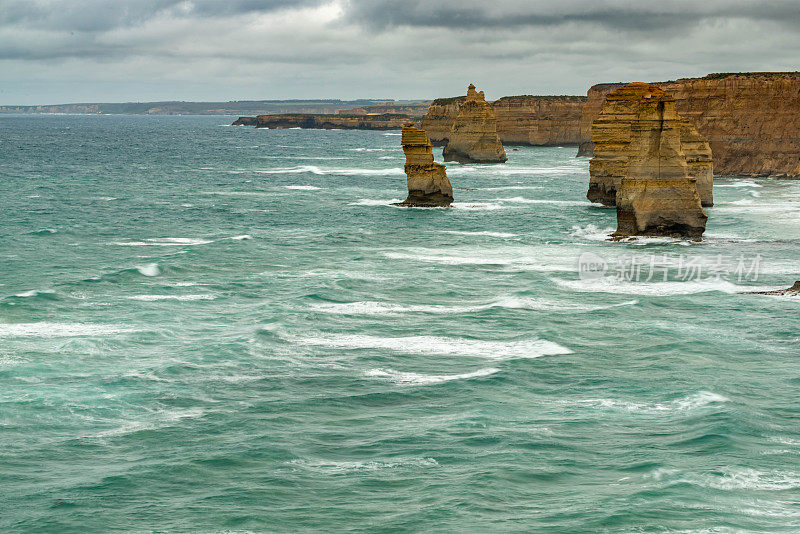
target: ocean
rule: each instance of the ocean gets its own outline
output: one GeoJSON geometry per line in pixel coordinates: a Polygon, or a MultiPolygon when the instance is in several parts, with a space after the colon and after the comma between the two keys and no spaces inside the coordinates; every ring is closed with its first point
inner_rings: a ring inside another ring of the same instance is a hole
{"type": "Polygon", "coordinates": [[[391,206],[407,194],[399,132],[271,130],[227,126],[235,117],[0,115],[0,490],[0,532],[20,532],[796,532],[800,531],[800,324],[800,298],[738,293],[789,287],[799,278],[800,181],[718,177],[704,241],[653,238],[610,243],[616,212],[587,202],[588,159],[575,157],[576,147],[507,147],[509,162],[501,165],[446,165],[457,202],[449,209],[411,209],[391,206]]]}

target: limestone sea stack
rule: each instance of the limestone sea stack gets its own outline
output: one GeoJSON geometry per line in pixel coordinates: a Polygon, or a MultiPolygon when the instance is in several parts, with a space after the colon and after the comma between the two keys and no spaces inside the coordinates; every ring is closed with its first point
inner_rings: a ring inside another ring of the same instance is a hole
{"type": "Polygon", "coordinates": [[[496,118],[492,106],[486,102],[483,91],[477,92],[474,85],[470,84],[465,100],[461,105],[458,115],[452,127],[447,144],[443,150],[444,161],[457,161],[463,163],[501,163],[508,160],[497,132],[496,118]]]}
{"type": "MultiPolygon", "coordinates": [[[[643,97],[652,93],[651,88],[656,86],[643,83],[636,83],[622,86],[604,98],[605,103],[592,126],[591,136],[594,156],[590,162],[590,181],[587,197],[590,201],[610,206],[616,206],[617,190],[621,180],[627,174],[631,153],[631,125],[638,118],[643,105],[649,106],[649,100],[643,97]]],[[[713,206],[713,168],[711,148],[706,140],[689,121],[679,117],[681,151],[686,159],[689,176],[695,178],[702,205],[713,206]]]]}
{"type": "MultiPolygon", "coordinates": [[[[714,173],[719,176],[752,176],[800,178],[800,76],[800,72],[746,72],[710,74],[702,78],[688,78],[654,84],[675,97],[677,113],[690,121],[707,140],[714,155],[714,173]]],[[[591,126],[600,113],[606,95],[625,84],[597,84],[589,89],[587,102],[583,109],[581,121],[581,147],[578,155],[592,156],[591,126]]]]}
{"type": "Polygon", "coordinates": [[[446,175],[445,166],[434,162],[431,144],[425,131],[410,125],[405,125],[402,130],[402,136],[401,141],[406,158],[405,169],[409,193],[407,199],[397,205],[412,207],[440,207],[449,206],[453,201],[453,193],[451,184],[446,175]]]}
{"type": "Polygon", "coordinates": [[[640,235],[699,238],[705,230],[707,217],[702,208],[695,178],[690,176],[686,157],[681,146],[682,118],[675,112],[675,99],[654,85],[633,82],[606,97],[609,102],[617,102],[620,108],[632,114],[629,127],[628,160],[626,172],[620,183],[616,193],[617,217],[618,229],[613,235],[617,238],[640,235]]]}

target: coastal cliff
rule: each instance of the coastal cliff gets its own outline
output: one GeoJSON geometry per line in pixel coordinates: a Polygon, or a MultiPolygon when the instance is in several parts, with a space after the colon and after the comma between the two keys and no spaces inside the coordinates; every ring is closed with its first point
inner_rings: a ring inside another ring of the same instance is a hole
{"type": "Polygon", "coordinates": [[[605,108],[597,122],[606,114],[609,119],[607,126],[613,126],[614,117],[619,117],[624,127],[620,129],[606,128],[608,132],[629,131],[627,144],[628,164],[617,190],[616,198],[618,227],[614,238],[639,235],[700,238],[705,229],[707,217],[702,208],[695,180],[689,173],[686,156],[682,148],[681,133],[683,119],[675,112],[675,100],[671,95],[655,86],[644,83],[631,83],[608,95],[605,108]],[[617,113],[608,116],[606,108],[613,108],[617,113]]]}
{"type": "Polygon", "coordinates": [[[432,146],[424,130],[415,127],[410,124],[403,127],[401,141],[406,158],[404,169],[407,176],[407,182],[409,194],[405,201],[397,205],[411,207],[447,207],[453,202],[453,193],[451,184],[446,175],[445,166],[434,162],[432,151],[432,146]]]}
{"type": "MultiPolygon", "coordinates": [[[[503,97],[492,103],[497,123],[497,132],[503,144],[514,145],[554,146],[579,144],[581,140],[581,125],[582,109],[588,98],[580,96],[542,96],[523,95],[503,97]]],[[[437,99],[432,102],[422,122],[422,127],[427,131],[434,147],[446,145],[452,127],[466,97],[454,97],[437,99]]]]}
{"type": "Polygon", "coordinates": [[[401,130],[404,124],[414,122],[413,118],[406,115],[396,114],[365,115],[325,114],[280,114],[276,115],[259,115],[255,117],[241,117],[231,125],[254,125],[258,128],[281,129],[296,128],[319,129],[346,129],[369,130],[401,130]]]}
{"type": "Polygon", "coordinates": [[[492,104],[497,120],[497,130],[503,145],[523,145],[544,146],[577,145],[581,142],[580,127],[581,111],[588,98],[576,96],[540,96],[525,95],[503,97],[492,104]]]}
{"type": "Polygon", "coordinates": [[[465,95],[456,97],[440,98],[433,100],[426,113],[422,121],[421,128],[425,130],[433,146],[445,146],[447,142],[454,123],[459,113],[461,105],[466,99],[465,95]]]}
{"type": "Polygon", "coordinates": [[[495,116],[492,106],[486,102],[483,90],[478,92],[473,84],[469,84],[465,101],[461,105],[460,110],[449,134],[448,142],[443,151],[443,157],[445,161],[457,161],[463,163],[501,163],[507,161],[507,157],[497,132],[497,125],[495,116]]]}
{"type": "MultiPolygon", "coordinates": [[[[674,96],[677,112],[695,125],[697,129],[708,141],[714,156],[714,171],[715,175],[760,176],[800,178],[800,72],[780,73],[733,73],[711,74],[702,78],[689,78],[653,84],[674,96]]],[[[600,113],[605,96],[624,84],[598,84],[589,89],[580,123],[582,142],[578,155],[591,156],[591,124],[600,113]]]]}

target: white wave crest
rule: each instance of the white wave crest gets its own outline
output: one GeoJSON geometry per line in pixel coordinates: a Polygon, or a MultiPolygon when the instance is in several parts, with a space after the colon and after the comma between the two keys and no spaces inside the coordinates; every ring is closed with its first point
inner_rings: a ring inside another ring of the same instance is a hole
{"type": "Polygon", "coordinates": [[[513,197],[509,198],[496,199],[497,201],[504,202],[531,204],[549,204],[567,206],[579,206],[583,207],[596,206],[600,206],[600,204],[592,203],[587,200],[580,200],[576,201],[562,200],[536,199],[532,199],[521,197],[513,197]]]}
{"type": "Polygon", "coordinates": [[[39,322],[34,323],[0,324],[0,337],[39,337],[43,338],[58,337],[83,337],[102,336],[134,332],[134,329],[121,328],[117,326],[96,324],[80,323],[59,323],[39,322]]]}
{"type": "Polygon", "coordinates": [[[713,280],[715,279],[690,281],[648,282],[622,281],[612,277],[605,277],[600,279],[590,280],[565,280],[550,278],[554,283],[563,288],[581,292],[596,292],[652,296],[664,296],[685,295],[709,292],[721,292],[732,294],[742,291],[752,291],[757,289],[740,286],[724,280],[713,280]]]}
{"type": "Polygon", "coordinates": [[[137,266],[137,270],[144,276],[153,277],[160,275],[161,272],[159,266],[155,263],[145,265],[141,266],[137,266]]]}
{"type": "Polygon", "coordinates": [[[402,168],[375,169],[359,168],[348,168],[338,169],[328,168],[324,169],[311,165],[254,171],[261,174],[287,174],[310,173],[317,175],[363,176],[375,176],[396,175],[405,174],[402,168]]]}
{"type": "Polygon", "coordinates": [[[658,469],[649,474],[648,477],[660,482],[664,482],[668,485],[681,484],[689,484],[701,487],[727,491],[736,490],[778,491],[795,490],[800,488],[800,473],[789,471],[763,471],[747,468],[725,467],[717,471],[700,473],[692,472],[685,472],[675,469],[658,469]]]}
{"type": "Polygon", "coordinates": [[[294,190],[306,190],[304,191],[320,190],[321,188],[319,187],[307,185],[290,185],[286,186],[283,186],[287,189],[294,190]]]}
{"type": "MultiPolygon", "coordinates": [[[[687,411],[697,409],[710,404],[715,404],[729,402],[730,399],[718,394],[707,391],[700,391],[700,392],[670,402],[662,403],[642,403],[618,400],[616,399],[588,399],[579,401],[575,403],[582,406],[625,411],[647,413],[676,412],[687,411]]],[[[564,404],[572,404],[568,401],[564,401],[564,404]]]]}
{"type": "Polygon", "coordinates": [[[365,372],[366,376],[373,378],[385,379],[400,385],[426,385],[437,384],[457,380],[461,380],[489,376],[500,371],[496,368],[484,368],[470,373],[466,373],[451,375],[426,375],[410,372],[401,372],[390,369],[371,369],[365,372]]]}
{"type": "Polygon", "coordinates": [[[245,235],[234,236],[229,239],[234,240],[240,241],[243,240],[249,240],[253,239],[252,236],[251,236],[247,234],[243,234],[245,235]]]}
{"type": "Polygon", "coordinates": [[[190,246],[208,244],[214,242],[210,240],[195,238],[185,238],[172,237],[168,238],[151,238],[144,241],[114,242],[109,244],[121,246],[190,246]]]}
{"type": "Polygon", "coordinates": [[[594,241],[606,241],[610,239],[610,235],[616,230],[611,227],[601,229],[597,226],[593,224],[589,224],[583,228],[577,225],[573,226],[570,234],[572,237],[581,238],[594,241]]]}
{"type": "Polygon", "coordinates": [[[454,306],[440,305],[407,305],[370,301],[364,301],[345,303],[317,303],[310,305],[315,311],[339,315],[368,315],[379,316],[412,313],[451,314],[472,313],[495,308],[536,310],[545,311],[567,311],[580,312],[597,311],[625,306],[630,306],[638,304],[638,300],[632,300],[614,304],[602,305],[594,305],[582,303],[574,303],[552,300],[508,296],[499,298],[491,302],[471,305],[454,306]]]}
{"type": "Polygon", "coordinates": [[[309,469],[318,470],[331,473],[338,473],[351,471],[388,469],[399,468],[430,467],[435,467],[439,465],[435,459],[431,458],[413,458],[411,459],[394,459],[391,461],[380,461],[376,460],[366,461],[328,461],[322,460],[316,461],[294,460],[288,463],[309,469]]]}
{"type": "Polygon", "coordinates": [[[190,295],[139,295],[128,297],[129,300],[148,301],[172,300],[181,301],[213,300],[217,297],[209,294],[194,294],[190,295]]]}
{"type": "Polygon", "coordinates": [[[455,235],[476,236],[481,236],[503,238],[509,238],[518,237],[518,234],[500,232],[486,231],[442,231],[439,233],[451,234],[455,235]]]}
{"type": "Polygon", "coordinates": [[[527,359],[548,355],[570,354],[571,350],[556,343],[540,339],[493,341],[426,336],[386,337],[352,334],[330,334],[312,337],[298,338],[297,341],[310,345],[339,349],[385,349],[403,353],[448,355],[478,357],[494,360],[527,359]]]}
{"type": "Polygon", "coordinates": [[[348,204],[354,206],[392,206],[393,204],[402,202],[402,200],[397,198],[393,199],[386,200],[378,199],[360,199],[356,202],[348,204]]]}

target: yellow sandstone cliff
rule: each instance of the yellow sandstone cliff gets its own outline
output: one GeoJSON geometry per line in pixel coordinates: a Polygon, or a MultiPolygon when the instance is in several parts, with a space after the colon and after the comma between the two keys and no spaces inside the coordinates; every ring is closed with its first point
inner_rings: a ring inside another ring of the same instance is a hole
{"type": "Polygon", "coordinates": [[[580,143],[580,126],[581,112],[587,97],[571,96],[540,96],[525,95],[503,97],[492,103],[496,117],[498,134],[504,145],[522,145],[545,146],[575,145],[580,143]]]}
{"type": "Polygon", "coordinates": [[[705,229],[707,217],[701,206],[695,178],[690,176],[686,156],[682,150],[681,133],[683,119],[675,112],[675,99],[666,92],[653,85],[642,83],[633,83],[625,86],[607,96],[607,104],[626,111],[624,121],[627,126],[617,130],[608,127],[609,131],[629,130],[627,146],[628,160],[626,172],[622,178],[616,196],[618,229],[613,235],[617,238],[639,235],[700,238],[705,229]]]}
{"type": "Polygon", "coordinates": [[[433,100],[422,122],[421,127],[427,134],[433,146],[445,146],[447,142],[454,123],[459,113],[461,105],[466,99],[465,95],[456,97],[440,98],[433,100]]]}
{"type": "Polygon", "coordinates": [[[449,206],[453,201],[453,193],[451,184],[446,175],[445,166],[434,162],[432,151],[432,146],[424,130],[415,127],[411,125],[404,125],[401,140],[406,159],[405,168],[409,193],[407,199],[397,205],[413,207],[434,207],[449,206]]]}
{"type": "MultiPolygon", "coordinates": [[[[588,98],[581,96],[546,96],[523,95],[503,97],[492,103],[497,123],[497,132],[503,145],[523,145],[544,146],[577,145],[581,140],[581,125],[582,109],[588,98]]],[[[434,146],[445,146],[454,122],[466,97],[454,97],[437,99],[432,102],[422,123],[434,146]]]]}
{"type": "MultiPolygon", "coordinates": [[[[677,112],[695,125],[697,129],[708,141],[714,156],[714,174],[725,176],[766,176],[792,178],[800,178],[800,72],[769,73],[735,73],[711,74],[702,78],[689,78],[653,84],[675,96],[677,112]]],[[[623,84],[598,84],[589,89],[581,120],[582,145],[578,155],[591,155],[591,125],[602,109],[605,96],[623,84]]]]}
{"type": "Polygon", "coordinates": [[[463,163],[501,163],[508,160],[497,132],[496,118],[492,106],[486,102],[483,91],[477,92],[474,85],[470,84],[465,101],[461,104],[459,112],[450,132],[447,143],[443,151],[444,161],[457,161],[463,163]]]}

